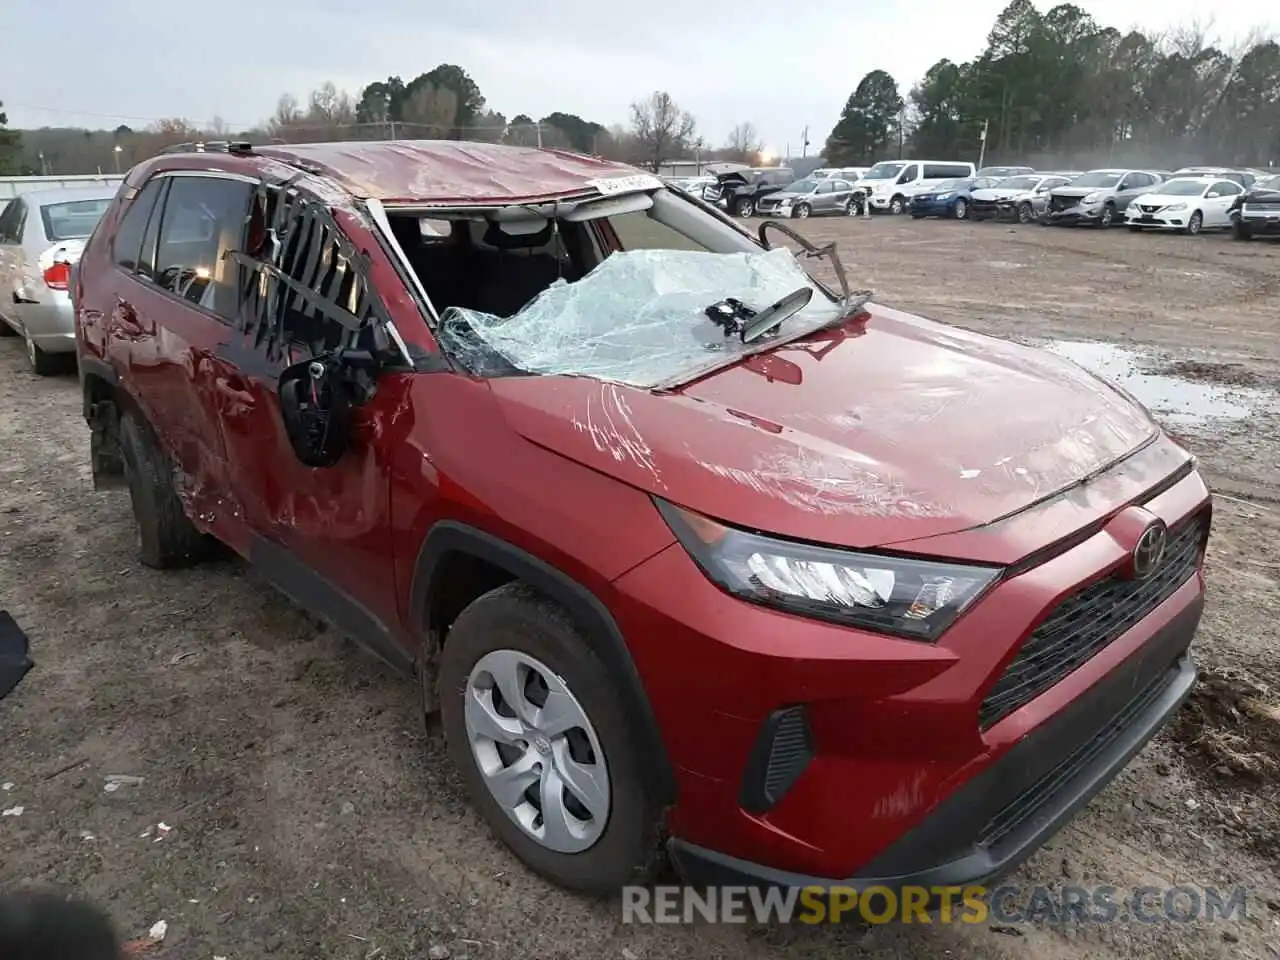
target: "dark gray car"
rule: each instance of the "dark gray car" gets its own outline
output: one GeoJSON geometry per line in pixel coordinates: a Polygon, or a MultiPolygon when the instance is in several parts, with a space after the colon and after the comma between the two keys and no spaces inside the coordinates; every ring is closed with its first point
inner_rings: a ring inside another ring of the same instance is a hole
{"type": "Polygon", "coordinates": [[[1086,224],[1099,227],[1108,227],[1123,220],[1124,211],[1133,200],[1164,181],[1167,176],[1151,170],[1101,169],[1083,174],[1065,186],[1056,188],[1050,192],[1048,205],[1043,222],[1051,224],[1086,224]]]}
{"type": "Polygon", "coordinates": [[[861,212],[860,203],[853,197],[853,183],[839,178],[810,178],[794,181],[783,190],[758,199],[755,212],[760,216],[798,218],[828,214],[856,215],[861,212]]]}

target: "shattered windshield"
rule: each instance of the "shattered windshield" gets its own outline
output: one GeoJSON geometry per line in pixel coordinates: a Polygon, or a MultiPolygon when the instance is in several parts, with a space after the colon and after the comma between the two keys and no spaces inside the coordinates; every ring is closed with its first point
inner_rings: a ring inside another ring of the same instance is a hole
{"type": "Polygon", "coordinates": [[[578,281],[557,280],[509,318],[456,306],[445,311],[440,328],[441,342],[480,377],[515,372],[584,376],[647,389],[684,382],[754,352],[839,319],[843,307],[819,292],[777,332],[750,343],[730,335],[707,315],[707,309],[732,297],[758,312],[800,289],[815,286],[788,248],[767,251],[720,253],[693,250],[639,249],[615,252],[578,281]]]}

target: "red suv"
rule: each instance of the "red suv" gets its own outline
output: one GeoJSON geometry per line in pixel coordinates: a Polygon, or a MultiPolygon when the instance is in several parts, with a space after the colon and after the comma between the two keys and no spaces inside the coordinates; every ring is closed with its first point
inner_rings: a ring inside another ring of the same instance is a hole
{"type": "Polygon", "coordinates": [[[562,885],[599,892],[647,879],[668,854],[689,879],[767,884],[929,885],[989,881],[1030,853],[1115,775],[1177,708],[1196,678],[1188,649],[1200,618],[1211,501],[1192,457],[1167,437],[1137,402],[1064,359],[903,314],[812,280],[800,264],[831,249],[771,247],[722,213],[631,168],[577,155],[484,144],[403,142],[181,148],[134,167],[82,256],[74,283],[80,373],[96,483],[129,487],[144,564],[191,564],[220,540],[292,597],[418,680],[425,713],[437,713],[475,806],[523,862],[562,885]]]}

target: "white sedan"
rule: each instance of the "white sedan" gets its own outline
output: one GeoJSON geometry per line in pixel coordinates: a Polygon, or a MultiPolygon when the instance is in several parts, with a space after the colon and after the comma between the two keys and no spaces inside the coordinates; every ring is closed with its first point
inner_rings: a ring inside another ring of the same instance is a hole
{"type": "Polygon", "coordinates": [[[1125,221],[1130,230],[1135,232],[1150,228],[1155,229],[1177,230],[1189,234],[1198,234],[1204,229],[1228,229],[1231,225],[1229,211],[1244,189],[1239,183],[1214,176],[1187,176],[1168,180],[1152,191],[1135,198],[1127,207],[1125,221]]]}

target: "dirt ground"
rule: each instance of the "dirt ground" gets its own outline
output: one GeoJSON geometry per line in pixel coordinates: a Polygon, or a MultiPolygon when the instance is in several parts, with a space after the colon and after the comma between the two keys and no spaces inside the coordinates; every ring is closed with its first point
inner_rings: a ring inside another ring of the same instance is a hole
{"type": "Polygon", "coordinates": [[[1108,342],[1141,351],[1143,370],[1191,389],[1246,391],[1252,415],[1177,423],[1175,433],[1198,454],[1218,498],[1208,561],[1209,605],[1196,645],[1207,680],[1179,718],[1099,798],[1012,879],[1023,886],[1248,885],[1247,918],[1237,922],[803,927],[623,925],[618,903],[588,903],[534,879],[498,845],[468,806],[437,733],[420,729],[413,688],[255,582],[233,560],[164,575],[136,563],[127,494],[92,492],[75,378],[37,379],[26,372],[19,340],[0,339],[0,599],[30,634],[38,667],[0,709],[0,807],[23,813],[0,818],[0,886],[33,880],[64,885],[106,905],[126,937],[142,936],[158,919],[168,923],[167,938],[147,954],[158,958],[473,958],[754,960],[765,957],[1136,958],[1280,957],[1280,749],[1280,630],[1280,411],[1267,391],[1280,388],[1280,245],[1240,244],[1219,236],[1183,237],[879,217],[809,221],[805,232],[838,240],[855,286],[870,286],[886,304],[998,336],[1108,342]],[[141,778],[106,788],[114,775],[141,778]]]}

